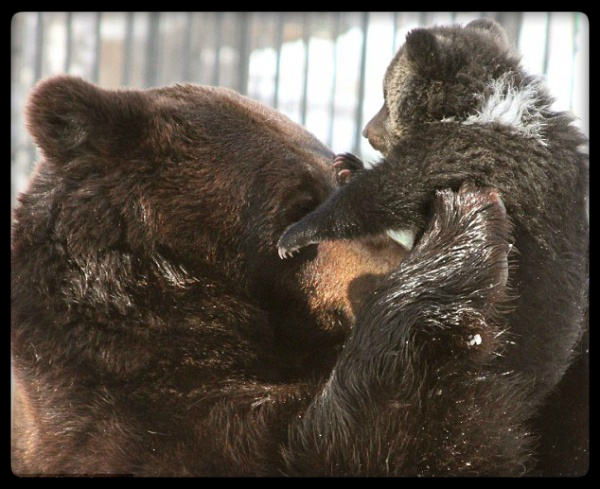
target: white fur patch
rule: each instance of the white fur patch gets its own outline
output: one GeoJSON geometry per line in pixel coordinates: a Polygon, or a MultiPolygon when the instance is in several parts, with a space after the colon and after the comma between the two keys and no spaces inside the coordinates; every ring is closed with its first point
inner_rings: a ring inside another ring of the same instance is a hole
{"type": "Polygon", "coordinates": [[[410,229],[402,229],[400,230],[387,230],[386,233],[395,241],[404,247],[409,250],[413,247],[415,239],[415,234],[414,230],[410,229]]]}
{"type": "Polygon", "coordinates": [[[541,79],[521,87],[515,87],[513,77],[508,73],[491,82],[492,94],[484,100],[480,110],[475,114],[468,117],[462,124],[476,124],[497,123],[511,128],[525,137],[535,139],[543,145],[547,145],[542,133],[545,125],[545,118],[541,111],[547,106],[539,106],[541,79]]]}
{"type": "Polygon", "coordinates": [[[479,345],[482,343],[482,339],[480,335],[478,334],[474,334],[476,335],[469,335],[467,344],[470,346],[479,345]]]}

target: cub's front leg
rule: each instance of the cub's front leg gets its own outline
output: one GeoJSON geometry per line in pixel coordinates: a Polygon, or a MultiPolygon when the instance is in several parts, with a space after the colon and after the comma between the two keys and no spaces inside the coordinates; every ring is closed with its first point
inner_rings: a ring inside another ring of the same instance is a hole
{"type": "Polygon", "coordinates": [[[292,431],[285,459],[290,474],[335,475],[520,475],[527,466],[530,442],[525,423],[533,408],[527,401],[527,390],[511,372],[497,371],[495,362],[508,336],[504,331],[499,307],[506,301],[510,228],[502,202],[494,190],[464,185],[458,193],[448,191],[438,192],[433,220],[411,253],[362,308],[330,378],[292,431]]]}

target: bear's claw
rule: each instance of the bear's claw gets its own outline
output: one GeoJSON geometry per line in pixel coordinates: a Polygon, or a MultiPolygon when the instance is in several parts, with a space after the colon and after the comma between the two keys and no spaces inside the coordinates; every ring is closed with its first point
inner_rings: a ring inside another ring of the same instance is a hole
{"type": "Polygon", "coordinates": [[[336,179],[339,185],[345,185],[350,179],[356,170],[364,168],[362,161],[350,153],[344,153],[336,156],[333,165],[334,169],[336,169],[336,179]]]}
{"type": "Polygon", "coordinates": [[[294,257],[292,256],[299,251],[298,247],[287,249],[286,247],[282,246],[278,246],[278,253],[280,258],[283,259],[294,257]]]}

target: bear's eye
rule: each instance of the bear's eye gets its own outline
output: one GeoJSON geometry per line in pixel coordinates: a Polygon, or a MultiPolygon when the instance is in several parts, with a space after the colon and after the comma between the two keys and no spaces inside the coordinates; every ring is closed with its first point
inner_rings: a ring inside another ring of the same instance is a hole
{"type": "Polygon", "coordinates": [[[314,196],[307,194],[301,194],[293,197],[285,208],[285,212],[286,220],[293,223],[299,221],[306,215],[315,209],[321,203],[319,199],[314,196]]]}

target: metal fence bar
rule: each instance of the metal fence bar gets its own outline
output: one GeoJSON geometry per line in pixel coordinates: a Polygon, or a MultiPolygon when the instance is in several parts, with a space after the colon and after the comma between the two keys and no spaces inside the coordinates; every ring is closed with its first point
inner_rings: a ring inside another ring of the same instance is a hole
{"type": "Polygon", "coordinates": [[[16,84],[15,81],[18,77],[22,63],[23,37],[23,16],[21,15],[14,18],[11,25],[11,82],[16,84]]]}
{"type": "Polygon", "coordinates": [[[308,80],[309,61],[310,33],[310,14],[305,13],[302,17],[302,38],[304,49],[304,55],[303,78],[301,100],[301,115],[300,120],[302,125],[306,125],[307,109],[307,102],[308,80]]]}
{"type": "Polygon", "coordinates": [[[66,15],[65,27],[66,31],[65,59],[64,64],[64,72],[69,73],[71,65],[72,54],[73,32],[73,12],[67,12],[66,15]]]}
{"type": "MultiPolygon", "coordinates": [[[[19,118],[20,111],[18,106],[14,99],[11,102],[11,121],[13,121],[13,126],[11,129],[11,208],[14,206],[18,192],[18,179],[23,173],[27,174],[27,171],[23,171],[20,167],[18,157],[22,145],[20,141],[22,134],[14,125],[14,120],[19,118]]],[[[23,27],[24,22],[23,15],[18,15],[13,19],[11,27],[11,89],[17,91],[19,88],[19,82],[23,56],[23,27]]]]}
{"type": "MultiPolygon", "coordinates": [[[[44,17],[42,12],[38,12],[36,16],[35,42],[34,65],[34,83],[41,79],[42,77],[44,45],[44,24],[43,26],[44,17]]],[[[29,144],[28,152],[29,154],[29,171],[31,171],[35,165],[37,152],[36,148],[33,144],[29,144]]]]}
{"type": "Polygon", "coordinates": [[[337,80],[338,52],[338,38],[340,30],[341,17],[337,14],[334,21],[332,37],[334,45],[333,47],[332,74],[332,80],[330,97],[329,118],[329,123],[327,140],[327,144],[331,146],[333,139],[333,135],[335,120],[335,99],[337,80]]]}
{"type": "Polygon", "coordinates": [[[191,81],[192,77],[191,61],[192,23],[193,16],[192,12],[188,12],[185,25],[183,39],[183,50],[181,55],[182,63],[182,80],[186,82],[191,81]]]}
{"type": "Polygon", "coordinates": [[[392,52],[396,52],[397,41],[398,19],[398,12],[394,12],[393,15],[393,21],[392,19],[393,26],[392,47],[392,52]]]}
{"type": "Polygon", "coordinates": [[[41,79],[42,75],[44,47],[44,15],[42,12],[38,12],[36,18],[35,44],[34,63],[34,81],[41,79]]]}
{"type": "Polygon", "coordinates": [[[361,28],[363,35],[363,39],[360,58],[360,65],[359,80],[355,118],[355,129],[353,150],[355,154],[360,154],[360,145],[362,129],[363,111],[363,105],[365,90],[366,68],[366,57],[368,37],[369,17],[369,13],[364,11],[361,15],[361,28]]]}
{"type": "Polygon", "coordinates": [[[239,40],[239,46],[238,51],[239,55],[238,74],[238,81],[237,90],[243,94],[247,94],[248,89],[249,69],[250,43],[250,25],[252,21],[252,15],[246,11],[239,14],[239,19],[241,26],[241,30],[239,40]]]}
{"type": "Polygon", "coordinates": [[[93,66],[91,78],[94,83],[98,83],[99,77],[99,71],[101,63],[101,45],[102,41],[101,36],[101,30],[102,12],[96,12],[94,18],[95,16],[95,24],[94,28],[95,36],[95,60],[93,66]]]}
{"type": "Polygon", "coordinates": [[[132,12],[127,12],[126,17],[124,41],[124,53],[121,74],[121,82],[124,86],[131,84],[132,49],[133,41],[134,13],[132,12]]]}
{"type": "Polygon", "coordinates": [[[577,40],[580,30],[581,13],[576,11],[574,18],[573,38],[572,42],[573,46],[572,55],[573,62],[572,64],[570,86],[570,92],[569,109],[572,110],[574,102],[573,102],[575,91],[575,74],[576,62],[575,62],[578,52],[579,48],[577,40]]]}
{"type": "Polygon", "coordinates": [[[159,32],[160,12],[150,12],[149,16],[149,20],[146,43],[147,41],[145,76],[145,87],[151,87],[156,86],[158,77],[158,67],[155,61],[158,59],[159,49],[159,32]]]}
{"type": "Polygon", "coordinates": [[[221,57],[220,58],[221,50],[222,27],[223,21],[223,12],[216,12],[215,33],[215,58],[213,77],[212,85],[218,86],[220,81],[221,57]]]}
{"type": "Polygon", "coordinates": [[[273,99],[273,107],[277,110],[279,106],[279,102],[278,98],[279,94],[280,77],[281,71],[281,55],[283,40],[283,32],[285,21],[285,12],[280,12],[278,16],[278,21],[276,31],[276,65],[275,78],[274,83],[275,83],[273,99]]]}
{"type": "Polygon", "coordinates": [[[546,15],[546,31],[545,42],[543,62],[543,66],[542,70],[545,77],[548,72],[549,59],[550,53],[550,43],[551,21],[551,14],[549,11],[546,15]]]}

